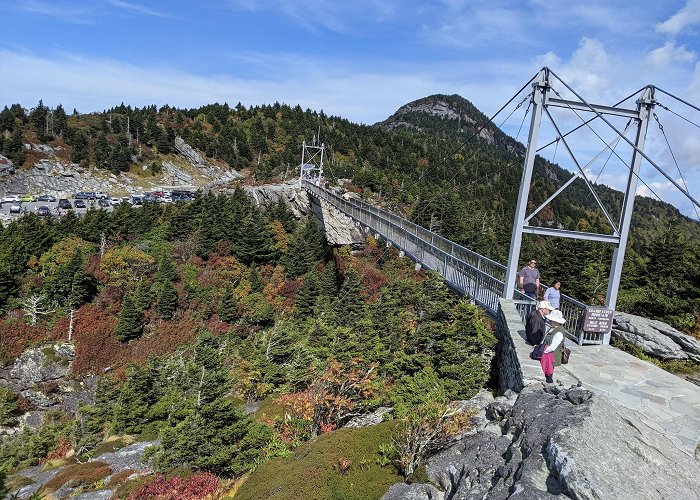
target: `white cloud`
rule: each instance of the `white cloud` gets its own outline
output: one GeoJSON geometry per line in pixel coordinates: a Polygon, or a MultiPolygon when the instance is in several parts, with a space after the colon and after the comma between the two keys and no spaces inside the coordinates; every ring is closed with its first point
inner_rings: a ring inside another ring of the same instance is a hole
{"type": "Polygon", "coordinates": [[[676,63],[693,63],[696,58],[696,52],[689,50],[687,50],[685,46],[676,46],[673,41],[669,41],[661,47],[650,51],[646,58],[647,62],[657,70],[663,69],[676,63]]]}
{"type": "Polygon", "coordinates": [[[139,4],[128,2],[121,0],[107,0],[109,4],[129,12],[142,15],[157,17],[170,18],[175,18],[170,13],[157,11],[143,6],[139,4]]]}
{"type": "Polygon", "coordinates": [[[670,18],[662,23],[657,24],[656,29],[659,32],[664,33],[668,33],[672,35],[678,35],[687,28],[695,25],[700,24],[700,0],[688,0],[688,3],[680,10],[670,18]]]}
{"type": "Polygon", "coordinates": [[[94,20],[95,9],[84,4],[78,5],[67,3],[60,4],[55,2],[45,2],[33,0],[22,0],[13,4],[10,8],[20,11],[51,17],[60,21],[75,24],[91,24],[94,20]]]}

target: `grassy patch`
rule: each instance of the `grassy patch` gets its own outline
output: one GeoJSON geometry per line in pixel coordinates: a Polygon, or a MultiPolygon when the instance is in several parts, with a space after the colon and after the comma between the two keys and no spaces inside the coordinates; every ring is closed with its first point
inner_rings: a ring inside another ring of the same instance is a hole
{"type": "Polygon", "coordinates": [[[25,486],[32,484],[33,480],[24,476],[19,475],[15,475],[8,478],[5,483],[6,487],[9,492],[14,492],[20,489],[25,486]]]}
{"type": "Polygon", "coordinates": [[[45,484],[41,491],[55,491],[66,485],[72,487],[89,486],[103,479],[113,472],[107,463],[97,461],[95,462],[89,462],[81,464],[76,464],[69,466],[45,484]]]}
{"type": "Polygon", "coordinates": [[[113,490],[120,486],[128,481],[130,476],[136,472],[131,469],[126,469],[113,475],[110,479],[107,485],[108,488],[113,490]]]}
{"type": "Polygon", "coordinates": [[[112,453],[134,442],[134,438],[130,436],[110,436],[110,438],[96,446],[96,448],[80,456],[93,458],[105,453],[112,453]]]}
{"type": "Polygon", "coordinates": [[[257,411],[253,415],[256,420],[260,422],[267,423],[274,422],[275,418],[284,416],[285,411],[284,407],[276,402],[276,397],[270,396],[262,401],[257,411]]]}
{"type": "Polygon", "coordinates": [[[380,498],[392,484],[403,480],[393,465],[382,466],[378,465],[380,444],[391,442],[391,434],[396,422],[385,422],[376,426],[360,429],[341,429],[321,436],[317,439],[300,447],[289,457],[274,459],[258,468],[240,487],[235,496],[236,500],[256,500],[260,499],[277,500],[301,498],[308,500],[325,499],[362,500],[380,498]]]}

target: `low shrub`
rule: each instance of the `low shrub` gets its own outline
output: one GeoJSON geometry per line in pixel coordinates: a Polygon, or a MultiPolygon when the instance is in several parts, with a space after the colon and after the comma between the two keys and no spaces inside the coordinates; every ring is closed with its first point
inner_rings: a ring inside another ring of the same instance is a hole
{"type": "Polygon", "coordinates": [[[88,462],[81,464],[76,464],[69,466],[54,477],[44,485],[44,491],[55,491],[66,485],[72,487],[89,486],[106,477],[112,473],[112,470],[106,462],[97,461],[93,462],[88,462]]]}
{"type": "Polygon", "coordinates": [[[157,476],[152,481],[133,492],[127,498],[127,500],[193,500],[200,499],[216,492],[218,488],[218,479],[215,475],[205,471],[186,478],[176,477],[178,476],[168,478],[162,474],[157,476]]]}

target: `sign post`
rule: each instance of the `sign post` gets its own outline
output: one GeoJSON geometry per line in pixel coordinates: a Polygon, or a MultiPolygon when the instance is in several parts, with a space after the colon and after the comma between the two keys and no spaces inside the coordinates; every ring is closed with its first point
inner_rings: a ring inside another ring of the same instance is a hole
{"type": "Polygon", "coordinates": [[[582,327],[581,328],[584,333],[581,344],[587,335],[584,334],[588,333],[602,334],[603,336],[602,342],[595,342],[598,343],[609,344],[610,338],[610,334],[612,327],[614,310],[602,307],[589,306],[585,308],[583,315],[582,327]]]}

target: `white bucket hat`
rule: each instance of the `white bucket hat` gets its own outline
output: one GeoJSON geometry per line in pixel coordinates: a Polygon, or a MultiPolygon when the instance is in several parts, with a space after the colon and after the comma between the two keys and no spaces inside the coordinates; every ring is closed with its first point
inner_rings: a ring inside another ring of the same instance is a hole
{"type": "Polygon", "coordinates": [[[563,316],[562,312],[559,310],[554,310],[544,317],[553,322],[560,323],[558,324],[563,324],[567,321],[566,320],[563,316]]]}
{"type": "Polygon", "coordinates": [[[537,309],[547,309],[551,311],[555,310],[555,309],[548,300],[544,300],[537,303],[537,309]]]}

